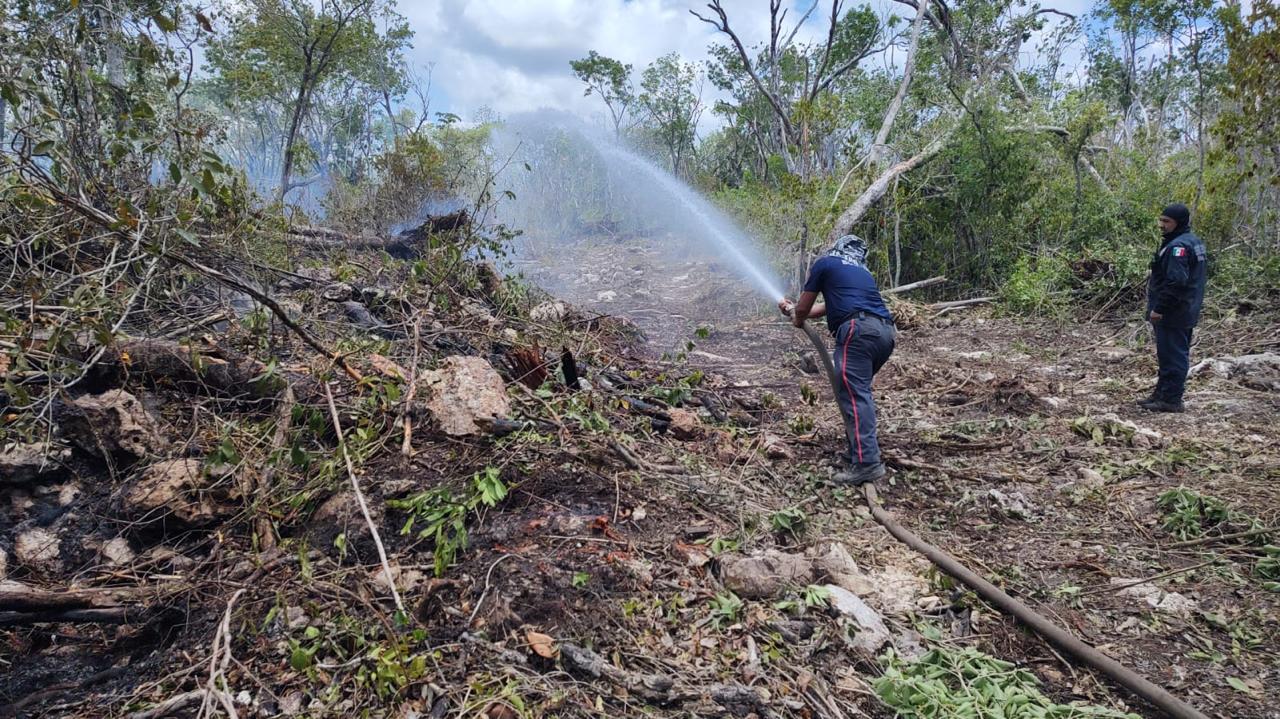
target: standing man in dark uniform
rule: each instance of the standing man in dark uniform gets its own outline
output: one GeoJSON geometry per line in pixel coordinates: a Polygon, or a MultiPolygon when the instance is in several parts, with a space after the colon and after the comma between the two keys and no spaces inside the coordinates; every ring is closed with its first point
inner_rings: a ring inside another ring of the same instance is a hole
{"type": "Polygon", "coordinates": [[[1165,207],[1158,221],[1164,240],[1151,261],[1147,305],[1148,319],[1152,324],[1156,345],[1159,368],[1158,381],[1150,397],[1140,401],[1139,405],[1150,411],[1165,412],[1184,412],[1183,397],[1189,364],[1192,332],[1200,316],[1205,289],[1207,256],[1203,242],[1190,231],[1190,212],[1184,204],[1176,203],[1165,207]]]}
{"type": "Polygon", "coordinates": [[[839,378],[837,399],[845,418],[851,453],[852,470],[836,474],[837,481],[858,485],[884,478],[885,474],[876,433],[876,410],[871,390],[872,379],[889,358],[895,346],[896,330],[892,317],[884,303],[874,279],[865,264],[867,249],[865,241],[853,235],[847,235],[838,239],[829,252],[814,263],[798,301],[794,303],[786,297],[779,302],[780,311],[791,316],[795,327],[802,327],[807,318],[826,316],[829,329],[835,337],[834,365],[839,378]],[[814,305],[817,293],[823,293],[824,303],[814,305]]]}

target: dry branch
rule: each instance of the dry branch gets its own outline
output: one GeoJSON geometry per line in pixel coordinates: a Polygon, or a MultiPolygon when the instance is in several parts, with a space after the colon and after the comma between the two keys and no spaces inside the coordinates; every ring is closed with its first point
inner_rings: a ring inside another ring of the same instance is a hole
{"type": "Polygon", "coordinates": [[[324,384],[325,394],[331,418],[355,497],[375,544],[386,580],[398,611],[404,615],[405,607],[396,586],[396,578],[391,568],[378,528],[371,515],[355,472],[354,466],[343,435],[339,414],[327,384],[324,384]]]}
{"type": "Polygon", "coordinates": [[[0,626],[22,626],[52,622],[121,624],[138,622],[152,615],[152,607],[143,601],[148,592],[124,589],[71,589],[53,592],[12,581],[0,583],[0,626]]]}
{"type": "Polygon", "coordinates": [[[185,391],[235,397],[249,396],[258,398],[273,397],[280,391],[279,382],[266,381],[266,365],[258,360],[225,347],[217,347],[202,351],[189,344],[183,344],[176,341],[156,339],[127,339],[118,343],[105,357],[105,363],[120,371],[141,376],[149,381],[167,380],[185,391]]]}
{"type": "Polygon", "coordinates": [[[936,303],[929,305],[929,309],[936,310],[946,310],[988,303],[996,300],[997,298],[993,296],[980,297],[961,300],[942,302],[936,303]]]}
{"type": "Polygon", "coordinates": [[[902,106],[912,79],[921,30],[928,6],[927,2],[920,1],[918,5],[916,17],[913,22],[910,41],[902,79],[896,92],[883,118],[880,128],[869,149],[867,159],[874,165],[879,164],[885,154],[887,140],[896,118],[902,106]]]}
{"type": "Polygon", "coordinates": [[[950,128],[936,137],[917,154],[888,168],[875,180],[867,188],[837,219],[829,235],[829,239],[833,242],[843,235],[849,234],[855,225],[870,208],[883,197],[892,183],[896,178],[922,164],[939,153],[946,144],[955,129],[954,123],[950,128]]]}
{"type": "Polygon", "coordinates": [[[292,319],[286,311],[270,296],[248,283],[180,254],[174,254],[173,259],[232,288],[243,292],[270,309],[285,326],[292,330],[309,346],[340,366],[349,377],[358,382],[363,379],[362,374],[350,365],[342,355],[326,347],[309,332],[292,319]]]}
{"type": "Polygon", "coordinates": [[[309,247],[332,249],[371,250],[382,250],[394,255],[409,253],[433,234],[468,228],[471,223],[470,215],[463,209],[448,214],[428,216],[426,220],[417,226],[393,236],[353,234],[323,227],[300,225],[290,226],[286,231],[294,243],[309,247]]]}
{"type": "Polygon", "coordinates": [[[884,290],[882,294],[897,294],[928,287],[945,282],[947,278],[944,275],[906,284],[884,290]]]}
{"type": "Polygon", "coordinates": [[[49,591],[18,582],[6,581],[0,583],[0,611],[25,612],[47,610],[62,610],[100,608],[114,608],[139,601],[143,593],[137,590],[117,589],[66,589],[58,591],[49,591]]]}

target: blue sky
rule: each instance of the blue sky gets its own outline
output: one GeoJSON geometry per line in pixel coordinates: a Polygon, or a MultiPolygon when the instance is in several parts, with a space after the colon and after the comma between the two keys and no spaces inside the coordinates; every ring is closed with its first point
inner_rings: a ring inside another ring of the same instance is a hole
{"type": "MultiPolygon", "coordinates": [[[[716,30],[689,14],[690,8],[705,10],[705,3],[695,0],[402,0],[400,7],[416,34],[409,61],[418,69],[432,62],[432,112],[449,111],[469,120],[483,106],[504,116],[549,107],[588,117],[602,113],[598,98],[583,96],[581,83],[572,75],[568,62],[594,50],[641,68],[655,58],[673,50],[694,62],[707,59],[707,46],[716,38],[716,30]]],[[[747,44],[766,40],[768,31],[768,0],[724,0],[732,25],[747,44]]],[[[825,28],[825,1],[798,34],[798,38],[816,40],[825,28]]],[[[872,0],[872,6],[883,15],[909,13],[908,7],[888,0],[872,0]]],[[[1073,13],[1083,12],[1090,4],[1084,0],[1065,0],[1049,5],[1073,13]]],[[[901,52],[871,59],[872,63],[901,64],[901,52]]],[[[789,24],[801,16],[810,3],[804,2],[790,9],[787,19],[789,24]]],[[[710,101],[713,90],[708,86],[703,96],[710,101]]],[[[1027,44],[1027,52],[1034,51],[1034,42],[1027,44]]]]}

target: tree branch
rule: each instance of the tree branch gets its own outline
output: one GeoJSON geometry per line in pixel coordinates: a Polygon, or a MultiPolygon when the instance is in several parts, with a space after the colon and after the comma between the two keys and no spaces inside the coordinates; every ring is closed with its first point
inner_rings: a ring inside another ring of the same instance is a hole
{"type": "Polygon", "coordinates": [[[902,80],[885,114],[868,154],[868,160],[874,164],[879,164],[890,132],[903,103],[911,81],[924,18],[927,13],[927,3],[919,2],[917,10],[917,15],[913,22],[909,47],[902,80]]]}
{"type": "Polygon", "coordinates": [[[888,168],[875,180],[867,188],[837,219],[829,235],[829,239],[833,242],[840,237],[850,232],[866,211],[884,196],[894,179],[922,164],[936,155],[947,144],[957,125],[953,124],[946,131],[939,135],[914,156],[888,168]]]}
{"type": "Polygon", "coordinates": [[[745,69],[758,89],[766,98],[781,122],[787,138],[785,144],[794,133],[791,121],[777,96],[767,88],[758,74],[737,34],[730,27],[726,12],[721,5],[720,0],[714,0],[706,6],[715,12],[720,18],[718,22],[691,9],[690,13],[702,21],[711,25],[731,38],[745,69]]]}

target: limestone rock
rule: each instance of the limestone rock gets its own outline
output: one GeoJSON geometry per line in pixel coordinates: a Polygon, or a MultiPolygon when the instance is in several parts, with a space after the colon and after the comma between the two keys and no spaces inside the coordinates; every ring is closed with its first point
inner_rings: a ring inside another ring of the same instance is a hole
{"type": "Polygon", "coordinates": [[[1213,358],[1202,361],[1191,368],[1189,374],[1193,376],[1208,374],[1235,380],[1248,387],[1264,391],[1280,391],[1280,354],[1272,353],[1261,353],[1235,357],[1213,358]]]}
{"type": "Polygon", "coordinates": [[[57,473],[60,469],[61,462],[70,457],[70,449],[43,442],[29,444],[12,444],[0,446],[0,483],[19,483],[32,481],[57,473]]]}
{"type": "Polygon", "coordinates": [[[996,489],[991,489],[986,493],[993,507],[1002,514],[1014,519],[1029,520],[1035,516],[1035,511],[1030,502],[1022,492],[1018,491],[1006,492],[996,489]]]}
{"type": "Polygon", "coordinates": [[[671,547],[671,554],[685,566],[693,568],[699,568],[705,566],[710,560],[710,556],[705,546],[696,544],[691,544],[676,540],[671,547]]]}
{"type": "Polygon", "coordinates": [[[546,302],[536,306],[529,312],[529,317],[532,321],[542,323],[554,323],[563,320],[567,313],[567,308],[565,304],[561,302],[546,302]]]}
{"type": "Polygon", "coordinates": [[[1090,488],[1098,488],[1106,485],[1106,479],[1098,472],[1090,468],[1084,467],[1080,467],[1077,471],[1082,486],[1090,488]]]}
{"type": "Polygon", "coordinates": [[[465,356],[452,356],[445,359],[440,369],[423,373],[421,389],[426,408],[441,431],[452,436],[474,435],[482,431],[480,423],[507,418],[510,412],[510,404],[502,378],[484,358],[465,356]]]}
{"type": "MultiPolygon", "coordinates": [[[[1138,598],[1144,600],[1146,604],[1156,611],[1171,614],[1185,618],[1190,617],[1199,607],[1197,602],[1177,592],[1167,592],[1151,583],[1144,583],[1129,587],[1119,591],[1118,595],[1138,598]]],[[[1124,578],[1111,578],[1110,585],[1121,585],[1131,583],[1137,580],[1124,578]]]]}
{"type": "Polygon", "coordinates": [[[778,596],[789,587],[803,586],[812,583],[814,576],[814,568],[811,560],[801,555],[786,554],[775,550],[767,550],[763,555],[751,557],[731,556],[720,560],[721,578],[726,587],[740,596],[749,599],[765,599],[778,596]]]}
{"type": "Polygon", "coordinates": [[[186,458],[161,461],[147,468],[140,477],[123,495],[123,508],[127,514],[145,522],[156,521],[170,517],[188,525],[205,525],[217,516],[219,510],[206,491],[206,478],[197,459],[186,458]]]}
{"type": "Polygon", "coordinates": [[[1133,350],[1121,347],[1100,347],[1094,352],[1098,357],[1105,362],[1116,363],[1121,362],[1134,355],[1133,350]]]}
{"type": "Polygon", "coordinates": [[[134,561],[136,555],[126,538],[122,537],[115,537],[102,545],[100,551],[103,557],[110,565],[127,565],[134,561]]]}
{"type": "Polygon", "coordinates": [[[331,496],[321,504],[312,515],[311,521],[318,523],[342,523],[360,516],[358,504],[353,491],[344,491],[331,496]]]}
{"type": "Polygon", "coordinates": [[[784,440],[777,436],[772,434],[764,434],[762,443],[764,452],[767,458],[774,460],[784,460],[792,458],[792,452],[784,440]]]}
{"type": "Polygon", "coordinates": [[[385,329],[385,324],[371,313],[366,305],[358,301],[349,300],[340,304],[348,321],[360,328],[373,331],[385,329]]]}
{"type": "Polygon", "coordinates": [[[460,307],[462,314],[470,318],[489,326],[496,325],[498,321],[487,306],[476,300],[471,298],[467,298],[461,301],[460,307]]]}
{"type": "MultiPolygon", "coordinates": [[[[815,569],[828,579],[834,581],[834,577],[863,575],[862,570],[853,559],[843,544],[833,542],[818,545],[813,552],[815,569]]],[[[856,589],[845,588],[858,593],[856,589]]]]}
{"type": "Polygon", "coordinates": [[[880,615],[857,595],[838,585],[829,584],[824,587],[829,593],[829,599],[831,606],[841,613],[852,618],[857,625],[857,630],[849,640],[854,647],[873,654],[892,640],[892,636],[880,615]]]}
{"type": "Polygon", "coordinates": [[[137,458],[143,458],[163,448],[164,442],[157,431],[155,422],[137,398],[128,392],[117,389],[94,395],[85,395],[71,402],[61,419],[63,431],[71,442],[86,452],[97,454],[103,452],[127,454],[137,458]]]}
{"type": "Polygon", "coordinates": [[[60,538],[54,531],[40,526],[19,533],[14,542],[14,557],[17,563],[36,571],[50,573],[58,573],[62,568],[60,538]]]}
{"type": "Polygon", "coordinates": [[[672,408],[669,412],[671,419],[669,430],[674,437],[680,440],[687,441],[695,440],[701,437],[702,433],[701,423],[696,413],[684,409],[672,408]]]}

